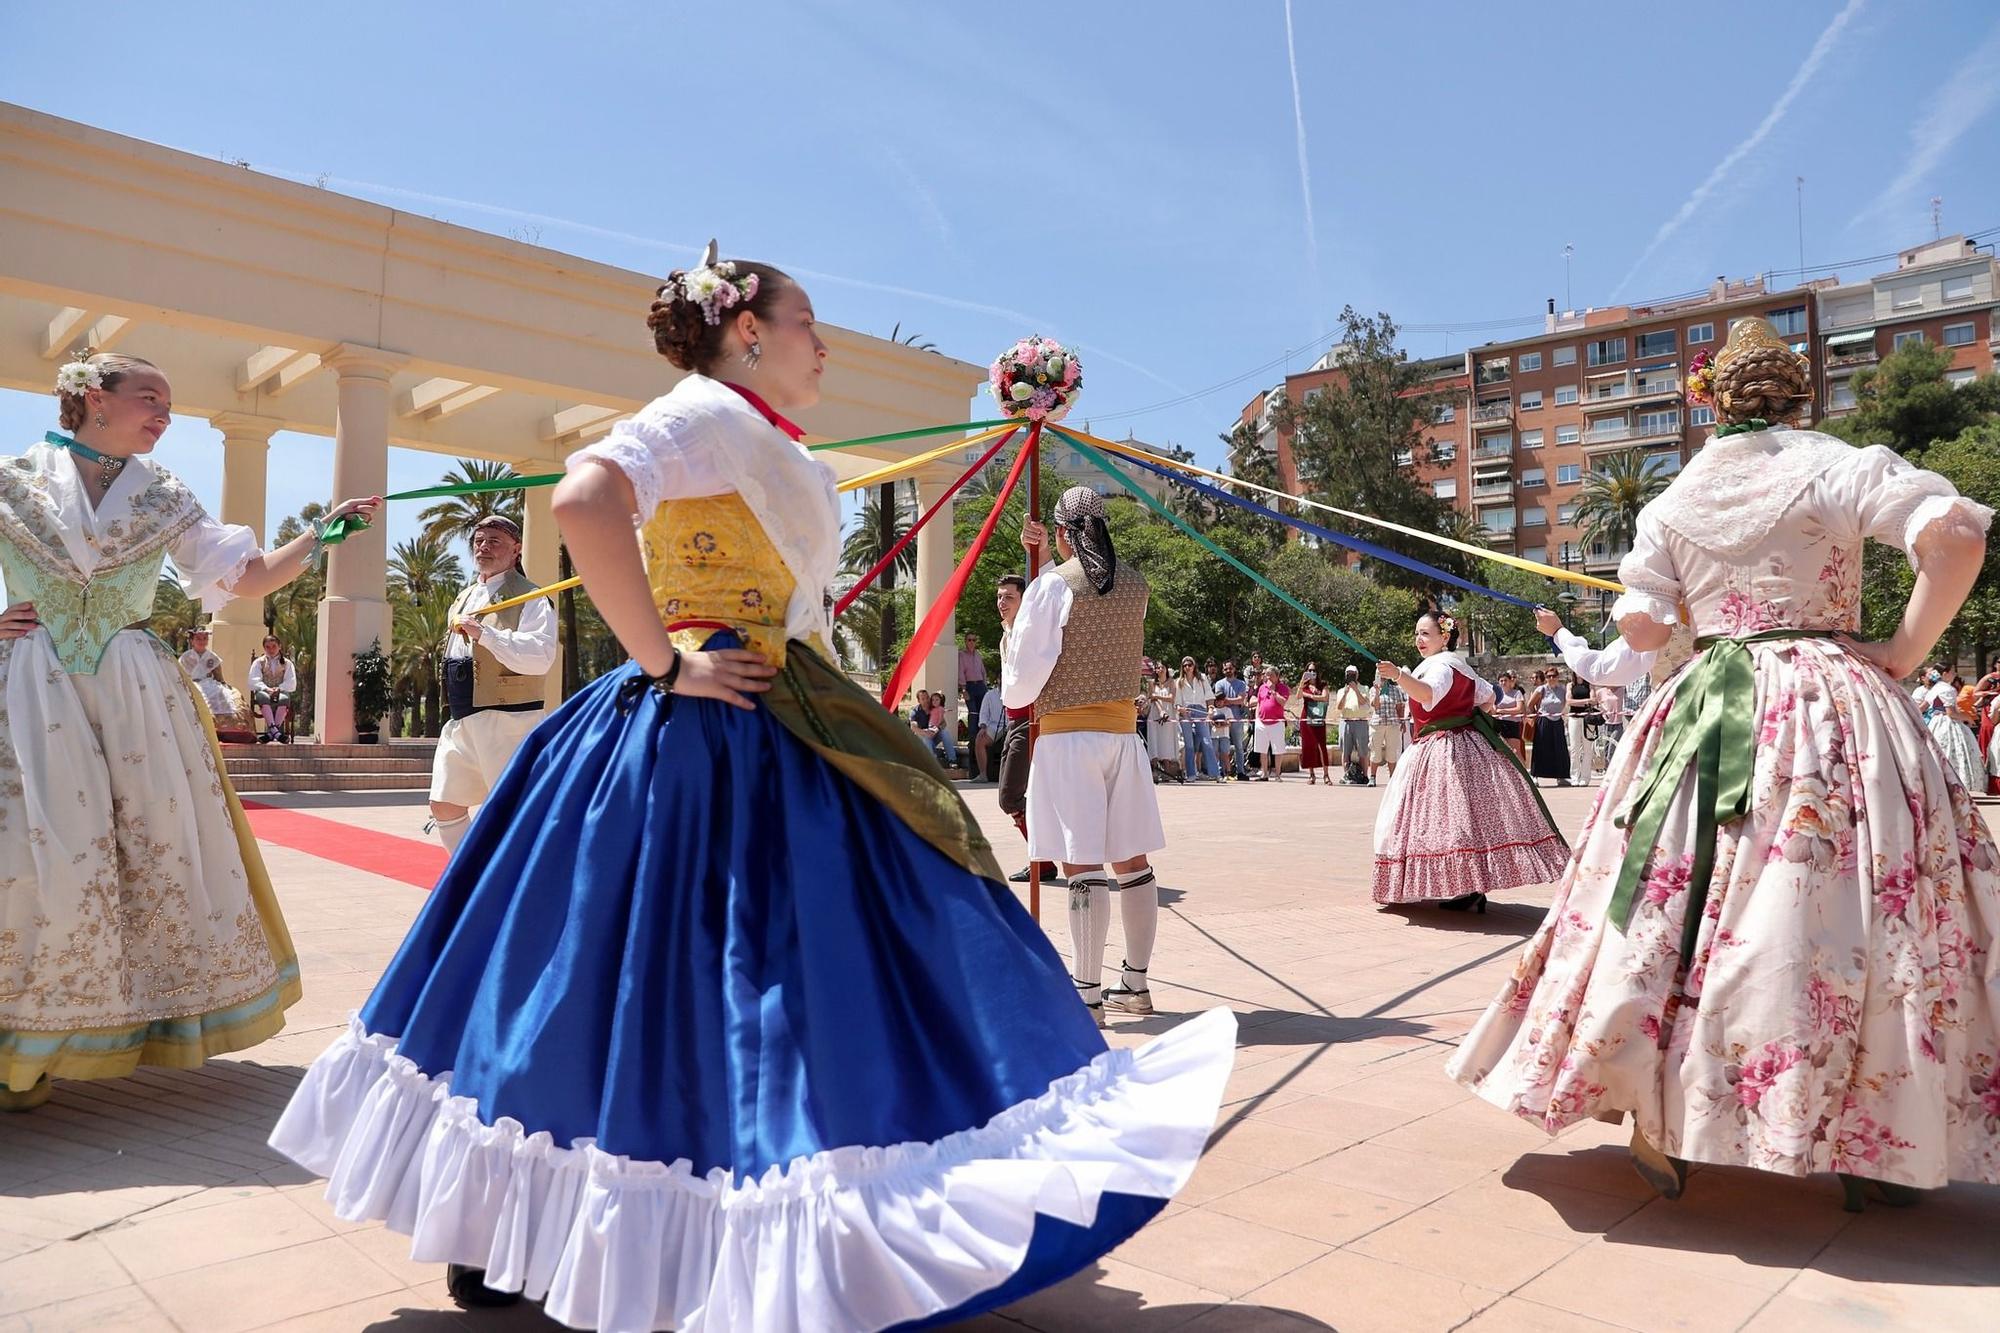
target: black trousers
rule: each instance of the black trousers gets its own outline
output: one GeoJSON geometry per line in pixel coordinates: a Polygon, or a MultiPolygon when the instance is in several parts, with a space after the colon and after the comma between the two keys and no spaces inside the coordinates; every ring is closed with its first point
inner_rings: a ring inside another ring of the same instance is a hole
{"type": "Polygon", "coordinates": [[[1030,720],[1009,718],[1006,722],[1000,757],[998,803],[1001,811],[1018,821],[1025,816],[1026,792],[1030,768],[1029,739],[1030,720]]]}

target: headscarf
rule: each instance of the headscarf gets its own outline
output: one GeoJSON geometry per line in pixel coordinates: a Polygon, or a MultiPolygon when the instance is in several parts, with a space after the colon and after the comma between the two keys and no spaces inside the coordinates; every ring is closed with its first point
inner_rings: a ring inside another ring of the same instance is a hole
{"type": "Polygon", "coordinates": [[[1075,486],[1064,492],[1054,510],[1054,522],[1067,533],[1091,585],[1099,595],[1108,594],[1113,588],[1117,563],[1115,552],[1105,519],[1105,504],[1102,496],[1087,486],[1075,486]]]}

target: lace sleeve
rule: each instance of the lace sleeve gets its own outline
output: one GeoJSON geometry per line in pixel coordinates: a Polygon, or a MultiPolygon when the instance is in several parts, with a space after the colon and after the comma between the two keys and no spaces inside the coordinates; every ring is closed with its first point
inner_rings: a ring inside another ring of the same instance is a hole
{"type": "Polygon", "coordinates": [[[1641,511],[1632,550],[1620,561],[1619,580],[1627,590],[1613,604],[1610,615],[1615,619],[1630,614],[1643,614],[1660,624],[1678,625],[1681,584],[1671,553],[1665,545],[1661,528],[1649,512],[1641,511]]]}
{"type": "Polygon", "coordinates": [[[1902,549],[1915,569],[1918,537],[1931,525],[1949,518],[1970,522],[1984,532],[1990,524],[1994,511],[1958,494],[1950,481],[1941,475],[1914,466],[1886,446],[1855,450],[1848,460],[1825,479],[1829,527],[1844,528],[1850,538],[1867,537],[1902,549]]]}
{"type": "Polygon", "coordinates": [[[220,523],[204,513],[168,548],[183,592],[209,612],[218,611],[232,599],[231,591],[241,578],[250,560],[261,552],[254,533],[248,526],[220,523]]]}

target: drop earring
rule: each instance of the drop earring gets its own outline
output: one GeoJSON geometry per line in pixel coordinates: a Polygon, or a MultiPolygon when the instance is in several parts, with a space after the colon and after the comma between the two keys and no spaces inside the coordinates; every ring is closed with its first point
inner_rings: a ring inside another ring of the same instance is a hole
{"type": "Polygon", "coordinates": [[[107,425],[106,419],[103,413],[100,411],[95,414],[94,421],[95,426],[101,429],[107,425]]]}
{"type": "Polygon", "coordinates": [[[744,365],[754,371],[758,366],[761,359],[761,344],[757,342],[751,342],[741,358],[744,365]]]}

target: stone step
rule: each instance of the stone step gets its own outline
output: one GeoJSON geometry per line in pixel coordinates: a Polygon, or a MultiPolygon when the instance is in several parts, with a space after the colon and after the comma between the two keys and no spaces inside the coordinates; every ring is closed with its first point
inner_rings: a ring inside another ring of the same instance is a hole
{"type": "Polygon", "coordinates": [[[330,775],[361,772],[430,773],[433,766],[429,760],[418,758],[388,757],[365,758],[274,757],[258,756],[228,759],[227,768],[232,775],[262,774],[281,775],[323,774],[330,775]]]}
{"type": "Polygon", "coordinates": [[[338,744],[318,744],[303,739],[288,745],[224,743],[221,748],[226,759],[248,756],[278,755],[291,757],[420,759],[428,765],[438,743],[433,739],[399,741],[373,745],[338,744]]]}
{"type": "Polygon", "coordinates": [[[231,784],[240,795],[274,792],[324,791],[423,791],[429,788],[431,777],[426,773],[368,772],[333,774],[231,774],[231,784]]]}

